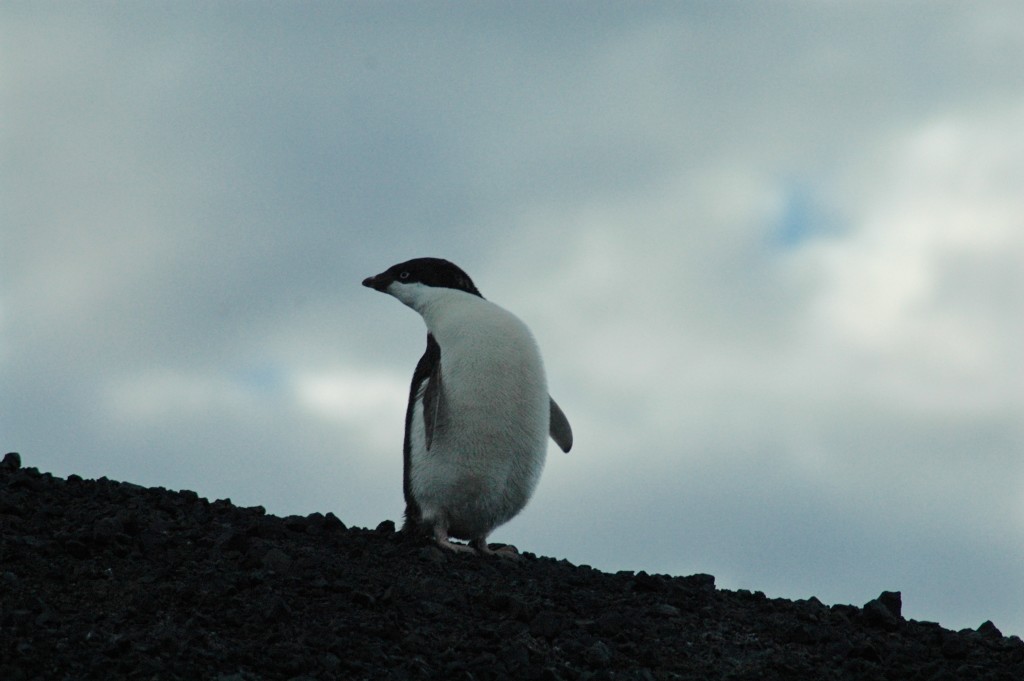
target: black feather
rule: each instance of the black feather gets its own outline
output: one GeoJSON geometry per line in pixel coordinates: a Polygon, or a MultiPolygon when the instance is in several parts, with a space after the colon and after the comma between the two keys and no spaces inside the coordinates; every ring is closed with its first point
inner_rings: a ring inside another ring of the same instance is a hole
{"type": "MultiPolygon", "coordinates": [[[[412,494],[410,477],[411,467],[411,436],[414,407],[421,390],[425,389],[424,383],[430,383],[435,374],[439,379],[440,373],[441,350],[433,335],[428,333],[426,349],[416,366],[411,384],[405,422],[405,432],[403,448],[403,490],[406,506],[403,532],[417,529],[421,522],[421,509],[412,494]]],[[[432,437],[432,429],[434,424],[425,422],[428,445],[432,437]]],[[[424,408],[424,418],[429,412],[431,421],[435,418],[433,409],[428,410],[426,402],[424,408]]]]}

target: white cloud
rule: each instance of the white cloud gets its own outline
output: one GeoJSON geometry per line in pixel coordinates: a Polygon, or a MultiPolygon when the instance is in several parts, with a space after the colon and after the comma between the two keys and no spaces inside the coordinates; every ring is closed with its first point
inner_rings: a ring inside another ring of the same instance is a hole
{"type": "MultiPolygon", "coordinates": [[[[885,358],[890,370],[914,372],[908,378],[921,387],[919,399],[930,400],[955,393],[960,398],[948,406],[958,409],[969,408],[974,399],[991,409],[993,400],[1021,401],[1021,383],[1006,375],[1007,364],[1013,362],[1023,323],[1016,306],[1024,290],[1024,198],[1018,190],[1024,181],[1024,138],[1018,124],[1024,106],[964,120],[944,120],[927,124],[896,145],[881,172],[873,171],[870,194],[861,197],[857,214],[850,215],[851,230],[844,235],[809,245],[804,255],[817,263],[825,278],[816,305],[821,324],[836,345],[885,358]]],[[[905,401],[912,396],[901,392],[898,399],[905,401]]]]}
{"type": "Polygon", "coordinates": [[[107,389],[105,409],[109,416],[121,425],[132,424],[137,428],[167,421],[187,420],[208,412],[230,412],[241,413],[252,408],[253,396],[236,383],[204,373],[190,374],[169,370],[146,372],[114,381],[107,389]]]}
{"type": "Polygon", "coordinates": [[[320,418],[345,427],[353,441],[371,449],[385,450],[396,443],[395,432],[402,428],[409,382],[390,373],[372,373],[349,369],[299,372],[292,381],[292,389],[299,404],[320,418]]]}

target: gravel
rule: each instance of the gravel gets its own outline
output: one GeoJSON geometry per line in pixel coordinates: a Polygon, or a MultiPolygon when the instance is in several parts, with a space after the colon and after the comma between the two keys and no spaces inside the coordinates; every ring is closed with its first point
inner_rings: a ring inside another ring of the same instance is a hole
{"type": "Polygon", "coordinates": [[[280,518],[224,500],[208,501],[197,494],[72,475],[65,479],[22,466],[19,456],[9,453],[0,465],[0,675],[4,681],[80,679],[136,679],[233,681],[358,679],[535,680],[785,679],[1024,680],[1024,641],[1004,636],[992,622],[958,632],[903,618],[899,591],[884,592],[862,607],[770,598],[761,592],[717,590],[712,575],[673,576],[626,572],[612,574],[524,552],[519,560],[450,554],[401,534],[389,520],[372,529],[350,528],[331,513],[280,518]]]}

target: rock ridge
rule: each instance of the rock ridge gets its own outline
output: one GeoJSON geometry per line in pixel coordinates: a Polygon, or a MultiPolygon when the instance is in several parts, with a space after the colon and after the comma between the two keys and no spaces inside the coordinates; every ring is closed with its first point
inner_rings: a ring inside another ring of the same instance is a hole
{"type": "Polygon", "coordinates": [[[770,598],[761,592],[717,590],[712,575],[672,576],[634,572],[609,573],[527,553],[518,561],[449,554],[398,533],[390,520],[373,529],[348,527],[332,513],[281,518],[225,500],[208,501],[194,493],[70,475],[64,479],[21,465],[20,456],[8,454],[0,466],[0,678],[10,681],[45,679],[146,679],[236,681],[359,679],[533,679],[577,681],[703,679],[887,679],[1019,681],[1024,678],[1024,642],[986,621],[975,630],[950,631],[937,624],[904,619],[899,591],[886,591],[862,607],[770,598]]]}

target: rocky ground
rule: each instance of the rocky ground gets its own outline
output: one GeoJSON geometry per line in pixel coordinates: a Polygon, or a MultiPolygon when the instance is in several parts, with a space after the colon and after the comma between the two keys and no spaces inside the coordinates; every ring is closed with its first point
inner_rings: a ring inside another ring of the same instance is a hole
{"type": "Polygon", "coordinates": [[[1024,641],[1002,635],[992,623],[960,632],[902,618],[899,593],[887,592],[861,607],[767,598],[764,594],[716,589],[712,575],[673,577],[643,573],[609,573],[525,553],[520,560],[449,554],[396,533],[390,520],[373,530],[350,528],[332,514],[280,518],[224,500],[211,502],[191,492],[150,489],[106,479],[59,478],[20,465],[20,458],[9,454],[0,466],[0,680],[136,679],[233,681],[339,679],[638,679],[789,679],[1024,680],[1024,641]]]}

